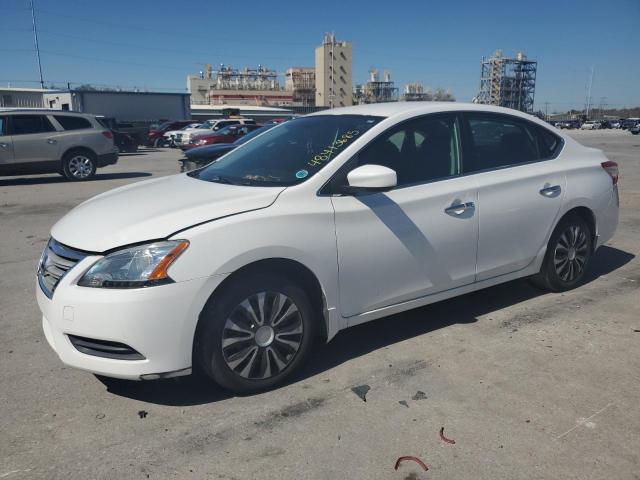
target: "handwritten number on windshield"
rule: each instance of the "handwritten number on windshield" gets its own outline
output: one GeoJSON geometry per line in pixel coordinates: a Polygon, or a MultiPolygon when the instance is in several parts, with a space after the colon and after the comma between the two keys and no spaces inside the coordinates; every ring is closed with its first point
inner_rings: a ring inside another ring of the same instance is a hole
{"type": "Polygon", "coordinates": [[[321,151],[321,152],[315,155],[308,163],[309,165],[314,166],[319,166],[328,161],[331,157],[334,154],[348,143],[359,134],[359,130],[351,130],[344,133],[321,151]]]}

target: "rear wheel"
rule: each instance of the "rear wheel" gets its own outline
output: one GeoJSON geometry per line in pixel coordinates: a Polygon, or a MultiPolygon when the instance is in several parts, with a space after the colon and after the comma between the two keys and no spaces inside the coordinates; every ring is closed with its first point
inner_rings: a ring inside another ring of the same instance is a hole
{"type": "Polygon", "coordinates": [[[203,310],[196,340],[195,353],[200,366],[208,376],[223,387],[239,393],[245,393],[267,389],[281,383],[300,367],[310,350],[317,330],[317,322],[307,293],[293,282],[277,275],[256,274],[242,279],[211,298],[203,310]]]}
{"type": "Polygon", "coordinates": [[[68,179],[74,181],[81,181],[90,179],[96,174],[96,160],[94,154],[87,152],[70,152],[63,157],[62,164],[62,174],[68,179]]]}
{"type": "Polygon", "coordinates": [[[565,291],[576,287],[581,283],[589,264],[593,249],[593,235],[588,224],[579,215],[571,215],[560,222],[551,236],[540,272],[531,278],[532,282],[537,286],[552,291],[565,291]]]}

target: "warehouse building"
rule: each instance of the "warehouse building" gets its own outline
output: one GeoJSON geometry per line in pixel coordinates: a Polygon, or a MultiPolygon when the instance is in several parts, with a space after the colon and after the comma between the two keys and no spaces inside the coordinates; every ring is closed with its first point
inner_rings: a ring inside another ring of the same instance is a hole
{"type": "Polygon", "coordinates": [[[44,108],[43,95],[47,90],[32,88],[28,88],[0,87],[0,108],[44,108]]]}
{"type": "Polygon", "coordinates": [[[185,93],[144,92],[126,91],[77,90],[45,91],[44,96],[44,107],[62,110],[69,110],[115,118],[121,121],[137,121],[146,122],[171,119],[172,120],[187,119],[191,118],[190,101],[190,95],[185,93]]]}

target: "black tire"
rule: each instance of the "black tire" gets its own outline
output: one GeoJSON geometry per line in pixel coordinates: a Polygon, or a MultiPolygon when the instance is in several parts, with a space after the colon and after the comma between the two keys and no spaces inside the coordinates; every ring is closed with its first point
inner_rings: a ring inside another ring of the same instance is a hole
{"type": "Polygon", "coordinates": [[[308,294],[297,284],[279,275],[258,273],[238,279],[221,292],[212,295],[202,311],[194,345],[194,359],[203,372],[223,388],[242,394],[265,390],[280,384],[289,377],[303,364],[311,349],[318,332],[318,315],[313,309],[308,294]],[[254,313],[262,311],[270,318],[272,309],[276,311],[273,324],[268,319],[259,324],[251,319],[249,310],[240,305],[253,299],[255,303],[261,293],[265,293],[262,309],[253,309],[254,313]],[[267,315],[267,305],[277,296],[279,300],[284,296],[288,298],[273,309],[273,301],[267,315]],[[297,313],[277,317],[279,313],[290,310],[292,304],[297,313]],[[252,336],[247,337],[245,333],[236,333],[235,326],[250,331],[252,336]],[[271,335],[264,336],[265,327],[272,328],[271,335]],[[243,357],[244,351],[257,350],[254,354],[243,357]],[[287,341],[298,344],[297,350],[287,345],[287,341]],[[287,333],[300,329],[301,333],[287,333]],[[240,358],[244,358],[236,365],[240,358]],[[223,341],[227,344],[224,348],[223,341]]]}
{"type": "Polygon", "coordinates": [[[75,181],[83,181],[92,179],[95,175],[96,171],[96,155],[88,151],[82,150],[80,151],[72,151],[65,154],[62,160],[62,173],[68,180],[75,181]]]}
{"type": "Polygon", "coordinates": [[[156,138],[153,143],[153,147],[155,148],[159,148],[163,147],[164,143],[163,138],[156,138]]]}
{"type": "Polygon", "coordinates": [[[539,273],[530,277],[531,283],[540,288],[556,292],[566,291],[575,288],[581,284],[587,271],[593,250],[593,233],[585,220],[577,214],[567,216],[559,222],[550,238],[545,256],[539,273]]]}

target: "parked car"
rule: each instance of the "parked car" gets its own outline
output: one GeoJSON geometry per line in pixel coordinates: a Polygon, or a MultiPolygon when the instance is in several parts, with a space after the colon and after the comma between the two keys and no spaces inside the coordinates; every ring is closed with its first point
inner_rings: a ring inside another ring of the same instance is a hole
{"type": "MultiPolygon", "coordinates": [[[[137,150],[137,145],[144,145],[149,132],[149,127],[145,124],[119,121],[112,117],[106,117],[101,115],[95,116],[101,124],[114,132],[119,132],[127,135],[134,141],[137,150]]],[[[116,138],[116,145],[118,144],[118,140],[116,138]]]]}
{"type": "Polygon", "coordinates": [[[576,120],[567,120],[565,121],[561,121],[557,122],[556,127],[560,129],[575,129],[580,128],[580,122],[576,120]]]}
{"type": "Polygon", "coordinates": [[[586,121],[581,125],[580,129],[583,130],[594,130],[599,129],[601,128],[600,123],[601,122],[593,121],[586,121]]]}
{"type": "Polygon", "coordinates": [[[95,116],[75,112],[29,109],[0,111],[0,175],[14,175],[36,173],[60,173],[68,179],[74,181],[91,179],[95,174],[97,169],[118,162],[118,150],[114,144],[113,133],[99,123],[95,116]]]}
{"type": "Polygon", "coordinates": [[[610,129],[612,128],[612,124],[610,121],[606,120],[601,120],[599,121],[600,127],[598,128],[603,129],[610,129]]]}
{"type": "Polygon", "coordinates": [[[270,124],[257,129],[243,136],[231,143],[209,145],[198,147],[185,151],[185,158],[180,159],[180,172],[187,172],[204,166],[221,157],[227,153],[277,125],[278,124],[270,124]]]}
{"type": "Polygon", "coordinates": [[[255,124],[254,120],[237,117],[238,118],[220,119],[211,119],[204,122],[199,126],[195,128],[185,130],[185,131],[177,135],[175,140],[177,145],[181,145],[190,143],[193,136],[197,136],[208,133],[215,132],[227,126],[241,124],[255,124]]]}
{"type": "Polygon", "coordinates": [[[138,141],[131,135],[123,131],[113,129],[114,122],[109,122],[105,117],[97,116],[96,118],[101,125],[112,132],[115,146],[117,147],[119,153],[132,153],[138,151],[138,141]]]}
{"type": "Polygon", "coordinates": [[[616,129],[620,129],[622,124],[622,120],[613,120],[615,121],[611,121],[611,128],[616,129]]]}
{"type": "Polygon", "coordinates": [[[638,124],[639,122],[640,124],[640,118],[631,118],[624,120],[621,125],[621,128],[627,130],[632,128],[638,124]]]}
{"type": "Polygon", "coordinates": [[[630,128],[629,131],[634,135],[636,135],[640,133],[640,122],[635,125],[635,126],[630,128]]]}
{"type": "Polygon", "coordinates": [[[172,148],[178,147],[175,141],[177,136],[182,134],[185,131],[191,129],[196,128],[202,124],[197,122],[195,123],[191,123],[182,127],[182,128],[176,130],[172,130],[168,131],[163,134],[163,146],[167,145],[172,148]]]}
{"type": "Polygon", "coordinates": [[[219,130],[208,134],[204,134],[196,136],[192,136],[190,143],[181,145],[182,150],[186,150],[212,144],[232,143],[243,136],[252,131],[262,127],[260,124],[248,124],[246,125],[230,125],[219,130]]]}
{"type": "Polygon", "coordinates": [[[193,120],[181,120],[179,121],[169,121],[162,123],[154,128],[151,128],[147,136],[146,145],[151,147],[157,147],[162,146],[164,141],[163,136],[166,132],[179,129],[187,125],[194,123],[193,120]]]}
{"type": "Polygon", "coordinates": [[[259,391],[280,384],[308,360],[315,340],[331,340],[341,329],[522,277],[531,277],[535,284],[556,293],[574,288],[582,283],[595,250],[612,238],[618,222],[618,167],[599,150],[587,148],[537,118],[514,110],[477,104],[396,102],[355,106],[313,113],[272,128],[207,166],[191,172],[130,184],[82,203],[54,225],[38,267],[37,294],[46,339],[65,364],[105,376],[146,380],[184,375],[198,368],[222,386],[237,392],[259,391]]]}

